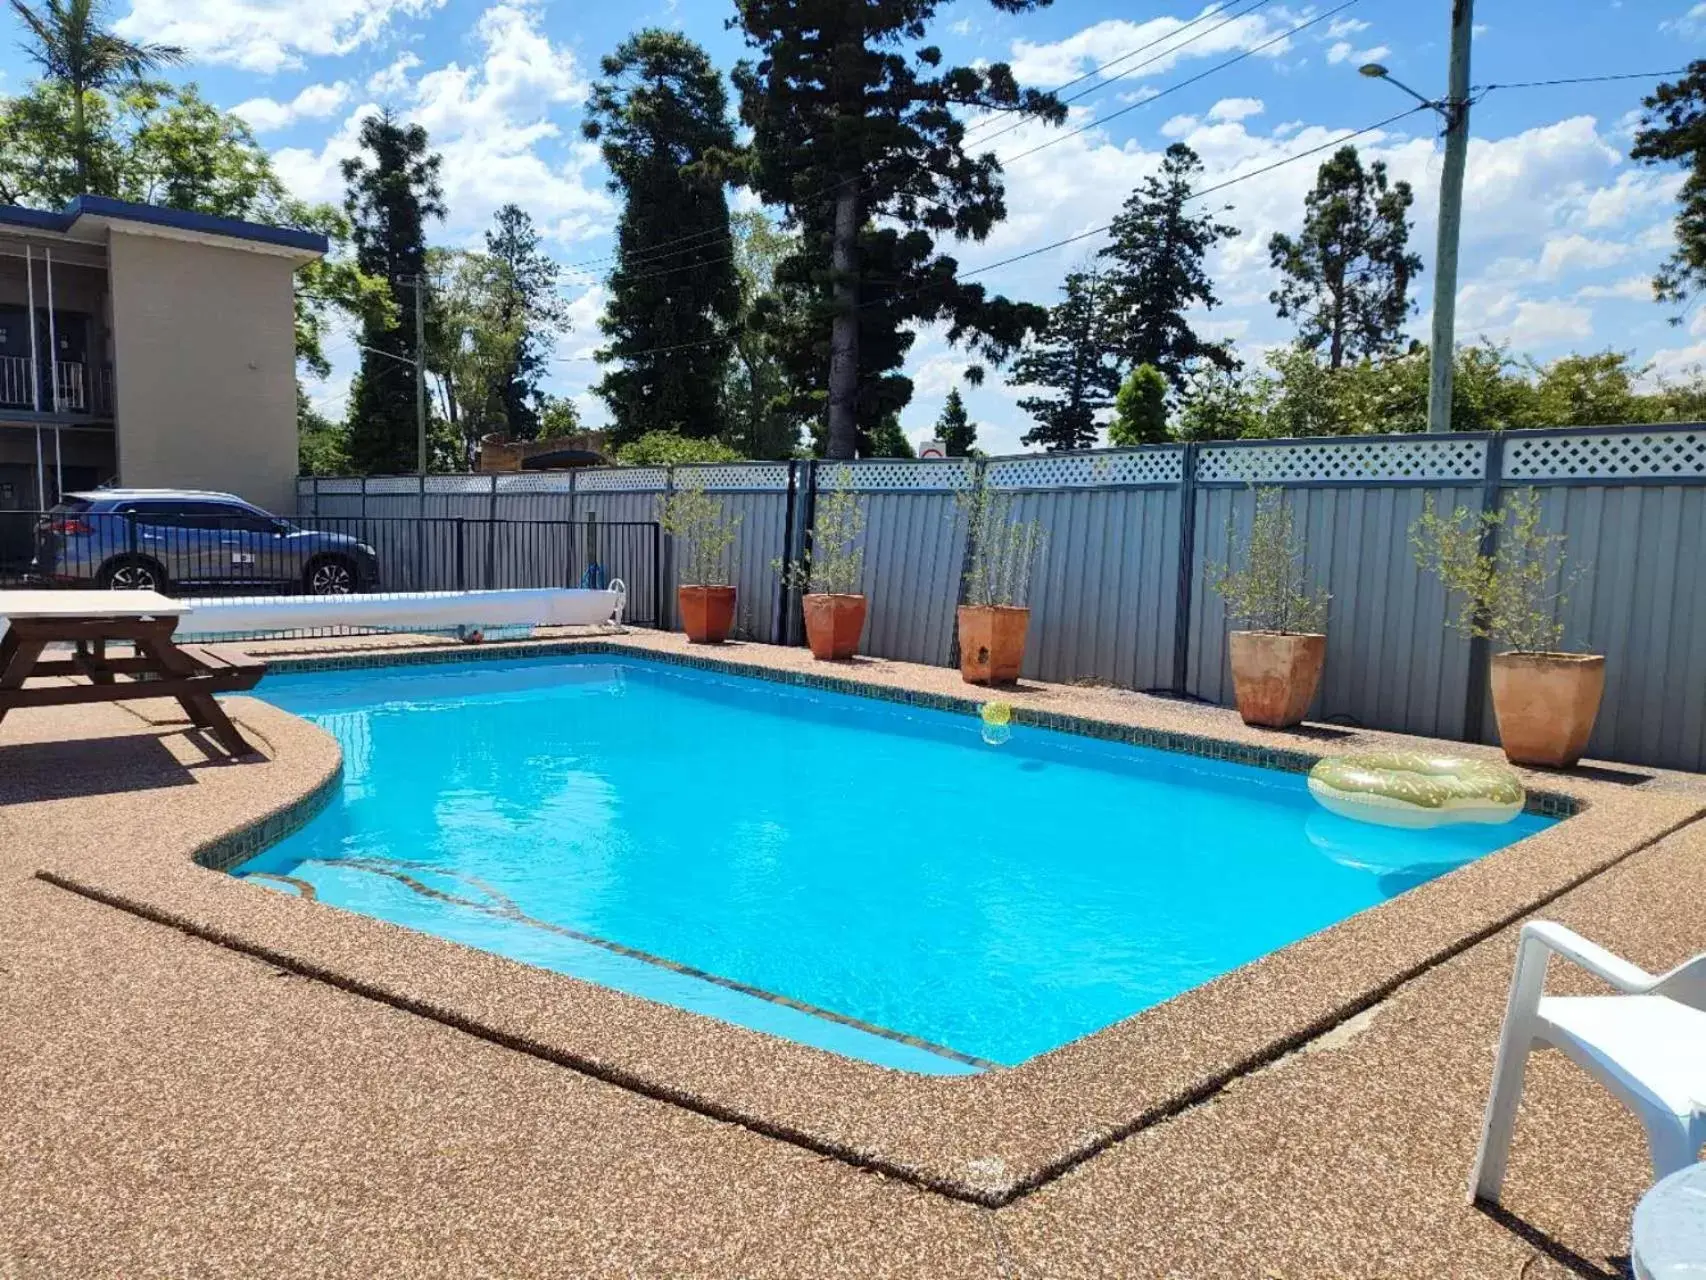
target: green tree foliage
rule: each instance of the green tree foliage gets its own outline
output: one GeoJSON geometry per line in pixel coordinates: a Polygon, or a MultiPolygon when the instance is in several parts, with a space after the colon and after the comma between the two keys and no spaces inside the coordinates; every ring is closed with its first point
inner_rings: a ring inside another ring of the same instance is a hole
{"type": "Polygon", "coordinates": [[[700,47],[678,33],[652,28],[632,36],[600,62],[603,78],[593,86],[582,131],[600,142],[612,189],[625,200],[617,229],[616,266],[609,279],[610,300],[600,326],[611,341],[599,353],[600,361],[616,364],[593,389],[611,406],[613,439],[622,443],[659,430],[703,438],[723,433],[723,382],[732,344],[730,329],[741,308],[741,289],[730,246],[730,223],[725,184],[736,147],[723,80],[700,47]]]}
{"type": "Polygon", "coordinates": [[[497,212],[495,230],[488,232],[486,252],[430,249],[427,254],[431,318],[428,331],[428,368],[436,384],[438,408],[443,413],[461,465],[473,466],[480,439],[493,434],[522,440],[540,437],[542,395],[538,385],[554,340],[566,325],[566,309],[556,287],[558,265],[540,252],[530,218],[515,205],[506,205],[497,212]]]}
{"type": "MultiPolygon", "coordinates": [[[[1059,122],[1066,110],[1053,95],[1019,89],[1007,64],[945,68],[940,50],[924,42],[939,0],[736,0],[736,21],[759,56],[735,69],[743,122],[753,131],[749,181],[766,202],[783,207],[801,236],[801,248],[779,273],[809,299],[813,317],[789,345],[787,359],[801,398],[824,412],[823,441],[828,456],[849,459],[911,398],[912,383],[899,373],[919,324],[941,322],[951,343],[964,343],[987,359],[1002,360],[1044,319],[1039,308],[988,295],[982,285],[960,281],[956,259],[938,251],[939,238],[981,241],[1006,214],[999,165],[993,154],[967,155],[962,109],[989,109],[1059,122]]],[[[1001,10],[1021,13],[1043,0],[991,0],[1001,10]]]]}
{"type": "Polygon", "coordinates": [[[348,474],[350,469],[347,427],[330,419],[319,411],[308,398],[299,383],[297,389],[297,414],[299,449],[299,470],[301,474],[334,476],[348,474]]]}
{"type": "Polygon", "coordinates": [[[666,431],[652,431],[615,449],[616,461],[630,465],[664,466],[700,463],[720,463],[740,461],[744,455],[719,440],[688,436],[666,431]]]}
{"type": "Polygon", "coordinates": [[[1153,366],[1145,364],[1135,368],[1118,390],[1115,401],[1115,413],[1109,427],[1110,442],[1122,447],[1162,443],[1169,441],[1167,399],[1168,385],[1164,376],[1153,366]]]}
{"type": "Polygon", "coordinates": [[[1269,295],[1280,316],[1296,321],[1300,344],[1312,352],[1326,346],[1329,366],[1337,370],[1348,360],[1389,354],[1401,346],[1403,325],[1414,305],[1407,294],[1411,280],[1421,269],[1421,257],[1407,250],[1413,192],[1407,182],[1389,183],[1385,163],[1377,160],[1365,170],[1354,146],[1344,146],[1319,168],[1315,185],[1305,197],[1304,225],[1297,239],[1278,232],[1269,241],[1270,262],[1284,277],[1281,286],[1269,295]]]}
{"type": "Polygon", "coordinates": [[[734,262],[740,286],[740,312],[733,331],[733,356],[725,380],[725,407],[728,435],[748,457],[762,459],[791,458],[799,451],[801,432],[812,416],[810,397],[795,396],[784,354],[788,344],[807,321],[807,307],[800,291],[781,287],[776,274],[782,262],[799,250],[798,236],[779,230],[763,211],[751,210],[731,215],[734,244],[734,262]]]}
{"type": "Polygon", "coordinates": [[[1068,274],[1063,285],[1064,299],[1052,307],[1042,333],[1014,361],[1008,378],[1011,385],[1044,388],[1057,394],[1025,396],[1016,403],[1039,424],[1022,436],[1022,443],[1056,451],[1089,448],[1097,442],[1097,414],[1110,406],[1121,382],[1108,336],[1107,287],[1095,272],[1077,271],[1068,274]]]}
{"type": "Polygon", "coordinates": [[[71,126],[64,139],[80,193],[93,191],[93,138],[87,117],[88,96],[127,81],[140,81],[151,71],[184,61],[184,51],[178,46],[129,41],[102,27],[107,7],[103,0],[44,0],[38,8],[24,0],[10,0],[11,7],[26,29],[25,53],[39,66],[45,80],[63,89],[69,106],[71,126]]]}
{"type": "Polygon", "coordinates": [[[1630,153],[1634,160],[1653,166],[1682,166],[1688,173],[1678,193],[1679,208],[1675,220],[1675,249],[1654,278],[1654,294],[1659,302],[1683,308],[1706,281],[1706,60],[1695,60],[1678,80],[1663,83],[1645,99],[1630,153]]]}
{"type": "Polygon", "coordinates": [[[578,409],[572,400],[567,397],[541,392],[538,397],[539,438],[550,440],[577,435],[583,430],[578,409]]]}
{"type": "Polygon", "coordinates": [[[540,237],[529,215],[512,202],[497,210],[494,227],[486,233],[486,253],[494,266],[495,293],[491,300],[492,325],[509,336],[508,348],[496,387],[496,395],[509,436],[519,439],[534,439],[540,436],[539,382],[554,347],[554,339],[567,325],[567,309],[558,291],[559,265],[539,248],[540,237]]]}
{"type": "Polygon", "coordinates": [[[975,447],[977,431],[976,424],[971,421],[958,387],[950,389],[935,427],[935,437],[943,442],[946,454],[951,457],[966,457],[972,455],[975,447]]]}
{"type": "Polygon", "coordinates": [[[1326,626],[1330,597],[1324,588],[1310,589],[1303,540],[1294,533],[1292,512],[1279,488],[1255,489],[1255,507],[1248,536],[1241,537],[1229,518],[1227,533],[1229,562],[1206,566],[1210,586],[1224,601],[1227,614],[1235,626],[1257,631],[1290,634],[1320,633],[1326,626]]]}
{"type": "Polygon", "coordinates": [[[1188,207],[1203,164],[1193,150],[1180,142],[1167,148],[1159,174],[1148,176],[1128,198],[1110,228],[1110,242],[1098,255],[1109,262],[1104,274],[1107,291],[1106,316],[1111,339],[1123,369],[1147,363],[1161,372],[1173,388],[1182,389],[1192,369],[1203,360],[1226,369],[1237,363],[1228,346],[1200,338],[1185,316],[1191,308],[1213,309],[1219,301],[1204,264],[1207,253],[1223,240],[1238,235],[1238,228],[1216,220],[1216,211],[1192,212],[1188,207]]]}
{"type": "Polygon", "coordinates": [[[870,444],[865,456],[911,458],[917,455],[901,424],[898,411],[885,415],[871,434],[870,444]]]}
{"type": "Polygon", "coordinates": [[[1268,379],[1262,375],[1247,375],[1241,370],[1225,370],[1206,364],[1194,372],[1183,396],[1176,428],[1178,438],[1188,441],[1229,440],[1264,435],[1266,405],[1271,392],[1268,379]]]}
{"type": "Polygon", "coordinates": [[[373,308],[361,316],[362,361],[351,387],[349,409],[351,462],[367,474],[412,472],[415,468],[417,422],[413,365],[418,355],[413,318],[415,281],[426,273],[425,222],[445,215],[439,180],[440,157],[429,151],[425,128],[401,123],[387,110],[363,119],[359,135],[361,154],[342,161],[341,170],[348,188],[344,207],[351,222],[357,265],[366,275],[385,281],[390,306],[373,308]]]}
{"type": "MultiPolygon", "coordinates": [[[[1266,369],[1195,376],[1179,404],[1178,435],[1186,440],[1306,436],[1425,431],[1429,356],[1424,346],[1384,360],[1360,360],[1335,369],[1304,348],[1294,346],[1270,352],[1266,369]]],[[[1516,360],[1502,347],[1485,341],[1456,349],[1452,421],[1458,430],[1478,430],[1699,421],[1706,406],[1706,371],[1641,389],[1646,370],[1631,364],[1628,353],[1611,351],[1563,356],[1547,364],[1516,360]]]]}

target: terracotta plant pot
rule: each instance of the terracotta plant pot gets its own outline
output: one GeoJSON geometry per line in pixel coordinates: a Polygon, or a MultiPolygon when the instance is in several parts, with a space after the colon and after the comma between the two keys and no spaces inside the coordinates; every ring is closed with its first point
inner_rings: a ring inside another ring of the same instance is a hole
{"type": "Polygon", "coordinates": [[[1502,653],[1492,657],[1490,674],[1492,698],[1501,743],[1508,759],[1513,763],[1558,768],[1574,767],[1584,752],[1597,715],[1605,683],[1605,658],[1600,655],[1557,653],[1502,653]]]}
{"type": "Polygon", "coordinates": [[[683,586],[678,587],[678,604],[683,629],[690,642],[716,644],[724,641],[733,625],[737,590],[734,586],[683,586]]]}
{"type": "Polygon", "coordinates": [[[1029,608],[1010,606],[959,606],[958,611],[958,634],[962,677],[967,683],[986,684],[1014,683],[1019,679],[1024,652],[1029,608]]]}
{"type": "Polygon", "coordinates": [[[1232,631],[1228,641],[1237,706],[1243,722],[1255,726],[1286,729],[1302,722],[1318,688],[1326,651],[1325,634],[1285,634],[1273,632],[1232,631]]]}
{"type": "Polygon", "coordinates": [[[844,660],[852,657],[857,650],[867,614],[867,598],[861,594],[839,594],[811,593],[803,596],[803,607],[808,643],[814,657],[820,660],[844,660]]]}

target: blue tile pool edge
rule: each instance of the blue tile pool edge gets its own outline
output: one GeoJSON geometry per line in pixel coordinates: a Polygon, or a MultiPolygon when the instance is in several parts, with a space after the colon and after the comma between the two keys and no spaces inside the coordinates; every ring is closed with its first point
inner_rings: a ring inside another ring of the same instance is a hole
{"type": "MultiPolygon", "coordinates": [[[[980,713],[984,700],[863,681],[836,673],[788,670],[731,658],[661,651],[602,638],[396,651],[386,650],[308,657],[283,657],[269,660],[269,669],[289,674],[585,654],[608,655],[708,671],[975,716],[980,713]]],[[[1306,773],[1328,753],[1260,746],[1172,730],[1165,730],[1013,705],[1013,722],[1081,736],[1288,773],[1306,773]]],[[[1526,813],[1560,819],[1582,812],[1585,802],[1568,794],[1527,787],[1526,813]]]]}

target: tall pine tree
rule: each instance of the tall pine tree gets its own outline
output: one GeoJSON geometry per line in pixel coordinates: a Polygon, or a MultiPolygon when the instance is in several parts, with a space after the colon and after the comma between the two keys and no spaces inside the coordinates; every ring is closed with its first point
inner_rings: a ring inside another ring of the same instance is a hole
{"type": "Polygon", "coordinates": [[[362,154],[342,162],[341,169],[348,188],[344,207],[350,219],[357,266],[364,274],[386,281],[391,307],[368,306],[361,324],[362,357],[349,397],[349,454],[354,467],[367,474],[413,472],[417,461],[417,422],[414,363],[418,357],[414,326],[415,282],[426,270],[425,221],[445,215],[439,180],[440,157],[428,151],[428,133],[419,125],[402,125],[387,111],[365,118],[359,133],[362,154]]]}
{"type": "Polygon", "coordinates": [[[700,47],[677,32],[648,28],[629,38],[601,62],[602,79],[593,86],[582,131],[600,142],[612,189],[625,199],[617,230],[617,264],[609,279],[611,297],[601,327],[610,340],[598,357],[615,365],[593,389],[610,405],[614,421],[611,438],[619,444],[659,430],[694,437],[715,437],[723,432],[723,382],[732,347],[731,326],[742,308],[740,283],[731,254],[730,215],[724,186],[736,149],[724,82],[700,47]]]}
{"type": "Polygon", "coordinates": [[[1098,436],[1097,413],[1111,406],[1121,381],[1114,352],[1110,346],[1105,308],[1107,290],[1101,278],[1090,271],[1069,272],[1063,285],[1065,298],[1050,310],[1047,326],[1038,340],[1021,354],[1010,369],[1010,384],[1051,389],[1056,395],[1032,395],[1018,400],[1019,407],[1039,423],[1021,438],[1025,445],[1041,445],[1052,452],[1093,447],[1098,436]]]}
{"type": "MultiPolygon", "coordinates": [[[[802,251],[782,274],[810,297],[815,323],[801,331],[789,354],[796,382],[824,411],[825,452],[846,459],[911,398],[912,384],[898,373],[919,323],[944,322],[951,342],[964,342],[989,359],[1003,359],[1044,318],[1039,308],[988,295],[981,285],[960,282],[956,259],[936,251],[937,236],[981,241],[1006,214],[999,165],[993,154],[967,155],[961,109],[992,109],[1059,122],[1066,109],[1053,95],[1019,89],[1007,64],[943,68],[940,50],[923,42],[939,0],[736,0],[737,22],[759,57],[736,68],[742,121],[753,130],[751,181],[766,202],[783,207],[802,236],[802,251]]],[[[1048,0],[991,0],[997,9],[1021,13],[1048,0]]]]}
{"type": "Polygon", "coordinates": [[[1421,257],[1407,250],[1413,190],[1406,181],[1389,184],[1385,163],[1377,160],[1365,170],[1354,146],[1344,146],[1319,168],[1315,186],[1306,196],[1304,226],[1296,239],[1277,232],[1269,241],[1270,261],[1282,274],[1281,286],[1269,294],[1281,317],[1296,320],[1299,344],[1312,352],[1326,346],[1329,366],[1338,369],[1348,360],[1390,353],[1401,345],[1403,323],[1415,306],[1408,297],[1409,282],[1421,269],[1421,257]]]}
{"type": "Polygon", "coordinates": [[[511,334],[505,364],[495,388],[497,407],[512,439],[535,439],[540,435],[539,383],[556,336],[567,323],[566,308],[557,290],[559,264],[539,249],[540,237],[529,215],[512,202],[501,207],[495,215],[495,226],[486,233],[486,252],[494,267],[493,321],[501,331],[511,334]]]}
{"type": "Polygon", "coordinates": [[[943,442],[946,454],[951,457],[965,457],[970,455],[975,445],[977,431],[976,424],[971,421],[958,387],[950,389],[935,427],[936,438],[943,442]]]}
{"type": "Polygon", "coordinates": [[[1212,309],[1220,302],[1204,264],[1205,255],[1222,240],[1239,234],[1236,227],[1216,221],[1216,212],[1188,209],[1203,165],[1193,149],[1176,142],[1165,151],[1160,172],[1145,179],[1129,197],[1111,225],[1110,243],[1098,254],[1108,262],[1104,275],[1109,293],[1108,321],[1124,369],[1147,364],[1161,372],[1175,390],[1182,390],[1193,367],[1203,360],[1224,369],[1237,363],[1227,345],[1208,341],[1196,334],[1185,315],[1193,307],[1212,309]]]}

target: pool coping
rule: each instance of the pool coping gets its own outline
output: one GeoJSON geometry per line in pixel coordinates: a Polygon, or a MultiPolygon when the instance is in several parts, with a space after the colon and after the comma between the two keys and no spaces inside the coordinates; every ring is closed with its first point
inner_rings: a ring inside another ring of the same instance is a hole
{"type": "MultiPolygon", "coordinates": [[[[1371,1006],[1402,984],[1706,812],[1701,796],[1631,788],[1579,774],[1529,774],[1544,812],[1575,812],[1568,820],[1163,1003],[1013,1068],[971,1077],[920,1077],[827,1053],[217,874],[304,823],[336,793],[340,773],[333,767],[290,803],[183,855],[42,866],[40,878],[355,992],[657,1098],[979,1205],[999,1208],[1122,1138],[1173,1115],[1371,1006]]],[[[945,690],[941,669],[883,662],[827,671],[802,665],[799,652],[745,644],[718,652],[686,649],[675,636],[630,636],[272,660],[277,672],[578,654],[632,656],[970,714],[991,697],[1012,702],[1017,722],[1294,772],[1326,754],[1320,736],[1252,730],[1221,712],[1029,682],[1017,691],[945,690]],[[1100,704],[1116,715],[1085,715],[1100,704]]],[[[1331,729],[1349,749],[1418,744],[1429,740],[1331,729]]]]}

